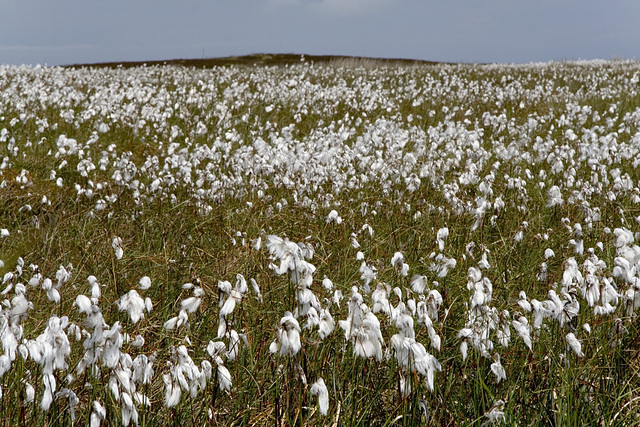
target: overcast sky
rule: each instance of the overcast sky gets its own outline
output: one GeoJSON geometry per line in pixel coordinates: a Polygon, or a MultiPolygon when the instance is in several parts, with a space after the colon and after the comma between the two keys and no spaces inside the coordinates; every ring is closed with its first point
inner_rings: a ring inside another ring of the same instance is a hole
{"type": "Polygon", "coordinates": [[[299,53],[423,59],[437,61],[521,63],[569,59],[618,58],[640,59],[640,1],[636,0],[0,0],[0,64],[42,64],[55,65],[112,61],[155,60],[184,58],[214,57],[260,53],[299,53]]]}

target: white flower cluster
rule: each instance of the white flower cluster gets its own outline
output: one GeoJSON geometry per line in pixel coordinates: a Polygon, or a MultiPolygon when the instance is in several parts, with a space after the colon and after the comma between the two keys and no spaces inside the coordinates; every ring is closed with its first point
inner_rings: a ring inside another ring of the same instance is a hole
{"type": "MultiPolygon", "coordinates": [[[[487,360],[497,383],[507,380],[503,364],[511,361],[501,350],[512,344],[512,329],[529,351],[535,352],[542,332],[560,330],[559,345],[574,357],[586,357],[592,349],[582,345],[592,326],[580,319],[611,320],[612,346],[625,334],[625,322],[640,309],[639,183],[640,153],[640,111],[619,101],[638,92],[639,62],[591,62],[556,64],[359,68],[345,69],[301,63],[289,67],[196,69],[167,67],[101,70],[0,66],[0,186],[25,196],[5,201],[22,220],[0,227],[0,246],[45,225],[37,212],[53,209],[51,201],[64,194],[86,210],[88,219],[108,219],[119,214],[120,203],[133,203],[126,215],[136,220],[151,206],[192,206],[203,216],[215,214],[216,204],[236,199],[247,209],[261,202],[265,220],[295,207],[315,216],[324,231],[346,238],[356,256],[345,255],[346,269],[353,268],[353,283],[340,283],[328,271],[319,287],[314,281],[316,245],[313,235],[299,243],[265,232],[250,245],[259,256],[264,238],[272,273],[287,277],[290,293],[275,321],[269,357],[289,360],[307,384],[300,362],[309,343],[320,346],[330,342],[344,292],[349,296],[337,324],[344,333],[344,347],[359,360],[396,363],[400,390],[407,396],[418,378],[433,391],[436,372],[447,368],[428,351],[443,351],[444,318],[458,309],[462,314],[451,338],[466,362],[470,349],[487,360]],[[413,219],[415,224],[434,223],[424,258],[398,243],[381,259],[370,256],[376,221],[390,211],[413,219]],[[495,254],[511,245],[535,248],[532,278],[509,278],[512,260],[496,259],[495,254]],[[460,278],[464,297],[446,299],[452,277],[460,278]],[[502,282],[518,287],[513,295],[504,297],[502,282]],[[521,288],[513,279],[536,283],[536,289],[521,288]],[[517,218],[508,236],[500,234],[510,219],[517,218]],[[28,159],[41,159],[31,171],[28,159]],[[365,224],[353,226],[359,214],[365,224]]],[[[147,386],[160,383],[157,360],[161,362],[165,406],[178,406],[184,392],[195,399],[213,378],[224,392],[233,387],[233,365],[249,332],[238,325],[238,308],[250,298],[249,284],[258,301],[264,301],[257,282],[235,273],[235,283],[218,280],[217,335],[203,348],[193,348],[188,335],[201,310],[208,309],[205,285],[185,282],[177,313],[154,328],[148,324],[157,311],[148,294],[158,281],[144,275],[135,289],[119,292],[114,303],[121,321],[105,321],[101,279],[67,262],[45,273],[16,255],[8,266],[1,259],[3,299],[0,309],[0,379],[13,370],[19,357],[37,367],[24,378],[26,401],[41,397],[39,408],[47,412],[56,399],[66,399],[73,419],[79,399],[78,376],[89,375],[106,379],[105,389],[121,407],[122,424],[138,423],[138,410],[151,404],[147,386]],[[165,354],[144,353],[149,329],[182,340],[164,349],[165,354]],[[25,322],[34,310],[35,294],[57,307],[25,334],[25,322]],[[72,301],[74,309],[65,315],[60,310],[72,301]]],[[[131,241],[109,233],[112,267],[121,266],[134,251],[131,241]]],[[[317,372],[307,372],[318,378],[309,389],[325,416],[330,405],[327,387],[317,372]]],[[[485,415],[491,423],[504,420],[504,402],[499,399],[485,415]]],[[[97,399],[91,403],[91,425],[106,419],[106,410],[97,399]]],[[[249,246],[246,234],[238,232],[231,239],[235,251],[249,246]]]]}

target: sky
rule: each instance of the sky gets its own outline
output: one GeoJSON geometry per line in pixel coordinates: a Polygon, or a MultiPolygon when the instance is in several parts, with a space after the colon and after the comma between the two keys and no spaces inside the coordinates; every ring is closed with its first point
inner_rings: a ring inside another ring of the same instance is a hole
{"type": "Polygon", "coordinates": [[[0,64],[36,64],[59,65],[119,61],[137,61],[230,56],[258,53],[293,53],[315,55],[342,55],[473,63],[522,63],[585,59],[640,59],[640,1],[635,0],[0,0],[0,64]]]}

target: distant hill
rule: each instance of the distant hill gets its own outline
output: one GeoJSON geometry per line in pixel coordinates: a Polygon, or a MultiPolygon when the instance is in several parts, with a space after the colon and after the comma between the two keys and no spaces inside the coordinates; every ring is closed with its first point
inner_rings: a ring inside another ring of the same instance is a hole
{"type": "Polygon", "coordinates": [[[182,59],[124,62],[111,62],[84,64],[76,64],[68,65],[65,67],[74,68],[87,67],[112,68],[121,67],[126,68],[147,65],[147,66],[160,65],[180,65],[192,67],[204,67],[240,65],[245,66],[272,66],[279,65],[298,64],[303,60],[316,63],[341,63],[355,65],[390,65],[397,64],[406,65],[429,64],[437,64],[437,62],[410,59],[380,58],[349,56],[319,55],[290,54],[250,54],[252,55],[221,57],[217,58],[187,59],[182,59]]]}

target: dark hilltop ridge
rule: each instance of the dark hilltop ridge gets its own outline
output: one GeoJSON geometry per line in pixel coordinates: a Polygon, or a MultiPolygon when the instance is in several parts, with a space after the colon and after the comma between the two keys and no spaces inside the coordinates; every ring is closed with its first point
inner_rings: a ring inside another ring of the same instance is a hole
{"type": "Polygon", "coordinates": [[[111,62],[66,65],[70,68],[92,67],[103,68],[126,68],[142,66],[169,65],[180,65],[190,67],[199,67],[206,68],[216,66],[278,66],[299,64],[302,60],[317,63],[328,63],[360,65],[405,65],[438,64],[438,62],[412,59],[388,58],[378,58],[351,56],[329,55],[283,54],[249,54],[251,55],[195,59],[184,59],[137,61],[111,62]]]}

